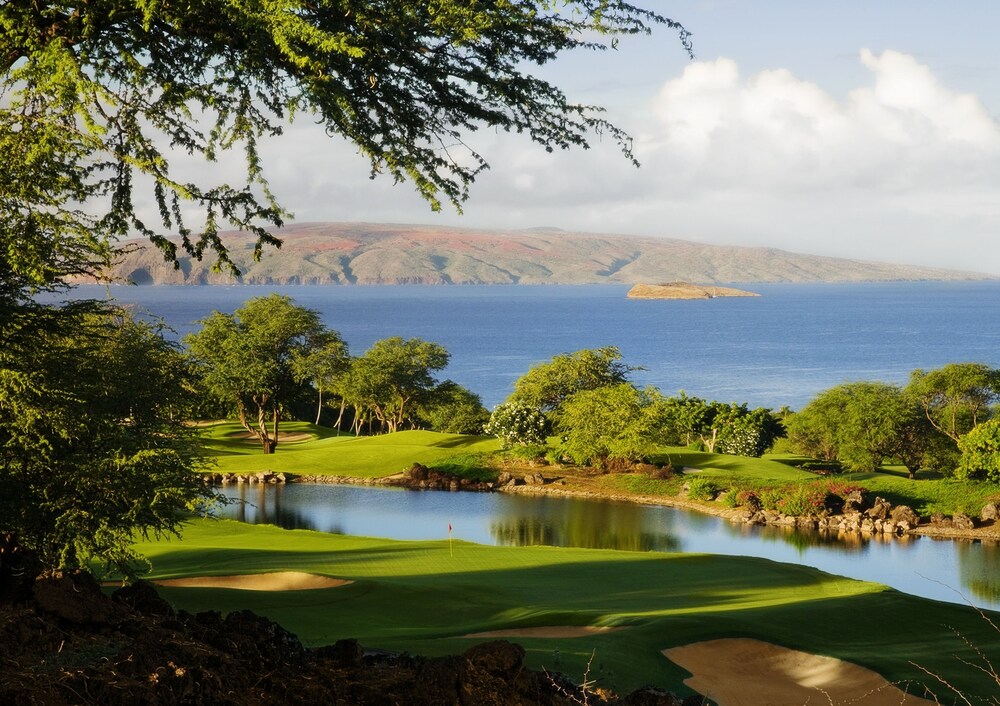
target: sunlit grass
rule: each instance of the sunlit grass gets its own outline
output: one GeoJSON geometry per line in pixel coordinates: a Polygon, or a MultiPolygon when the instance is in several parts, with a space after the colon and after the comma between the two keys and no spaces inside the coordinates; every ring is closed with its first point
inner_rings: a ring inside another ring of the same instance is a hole
{"type": "Polygon", "coordinates": [[[573,639],[523,638],[530,664],[581,674],[592,651],[597,652],[597,670],[607,685],[625,691],[649,683],[677,688],[685,674],[660,655],[663,648],[719,637],[752,637],[807,651],[835,656],[873,668],[891,680],[927,680],[914,663],[947,675],[968,693],[977,693],[977,675],[956,660],[955,655],[970,656],[952,628],[979,645],[991,645],[996,637],[974,610],[912,597],[878,585],[829,575],[813,569],[752,558],[541,547],[497,547],[446,541],[403,542],[201,520],[187,528],[182,541],[145,543],[138,547],[153,563],[155,577],[299,570],[353,580],[351,585],[331,589],[272,593],[217,589],[161,589],[170,601],[189,610],[248,608],[277,620],[314,646],[350,636],[367,646],[426,654],[459,653],[472,643],[464,634],[490,630],[553,625],[625,626],[623,630],[573,639]]]}
{"type": "Polygon", "coordinates": [[[268,471],[290,473],[298,475],[322,475],[367,478],[383,477],[397,473],[416,463],[432,465],[453,457],[493,451],[500,446],[495,438],[420,431],[407,431],[367,437],[338,436],[334,430],[302,422],[288,422],[281,425],[280,432],[309,437],[301,440],[279,442],[275,454],[264,455],[255,440],[244,438],[246,432],[238,423],[226,422],[205,428],[203,447],[206,454],[216,457],[217,471],[234,473],[268,471]]]}

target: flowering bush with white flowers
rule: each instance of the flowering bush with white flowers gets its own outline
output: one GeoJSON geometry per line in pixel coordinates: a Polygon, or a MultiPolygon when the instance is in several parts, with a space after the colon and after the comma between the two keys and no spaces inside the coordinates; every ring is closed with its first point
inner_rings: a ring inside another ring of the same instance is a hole
{"type": "Polygon", "coordinates": [[[496,407],[493,411],[488,422],[484,427],[484,432],[489,435],[495,436],[501,440],[506,449],[516,445],[545,444],[548,429],[548,422],[544,414],[537,409],[529,405],[518,403],[504,403],[496,407]]]}

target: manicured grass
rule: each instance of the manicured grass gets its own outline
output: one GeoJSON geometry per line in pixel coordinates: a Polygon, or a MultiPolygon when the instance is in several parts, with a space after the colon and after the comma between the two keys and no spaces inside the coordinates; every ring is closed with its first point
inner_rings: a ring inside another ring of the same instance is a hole
{"type": "Polygon", "coordinates": [[[870,496],[882,496],[893,504],[905,504],[911,506],[920,514],[927,515],[938,512],[948,515],[961,512],[977,517],[986,503],[1000,500],[1000,485],[993,483],[949,479],[931,480],[914,480],[890,472],[866,474],[844,474],[839,477],[864,487],[870,496]]]}
{"type": "Polygon", "coordinates": [[[322,475],[367,478],[383,477],[402,471],[417,462],[430,466],[457,456],[494,451],[500,446],[495,438],[420,431],[407,431],[369,437],[337,436],[333,430],[302,422],[289,422],[282,425],[279,431],[310,435],[306,441],[279,441],[275,454],[264,455],[255,441],[240,437],[244,429],[237,423],[225,422],[205,428],[203,447],[206,454],[216,458],[218,472],[257,472],[266,470],[304,475],[322,475]]]}
{"type": "Polygon", "coordinates": [[[854,581],[802,567],[749,558],[542,547],[496,547],[445,541],[404,542],[244,525],[234,522],[197,520],[185,530],[182,541],[141,543],[137,548],[152,560],[155,577],[299,570],[354,580],[353,584],[333,589],[271,593],[217,589],[161,589],[164,596],[186,610],[249,608],[280,622],[313,646],[352,636],[367,646],[432,655],[460,652],[474,642],[459,636],[478,631],[546,625],[609,625],[627,629],[574,639],[517,639],[526,647],[530,666],[554,668],[579,678],[593,650],[596,655],[590,677],[623,692],[648,683],[677,689],[686,674],[659,654],[664,648],[717,637],[752,637],[811,652],[840,657],[875,669],[892,680],[930,681],[914,664],[942,674],[969,694],[994,694],[997,687],[957,659],[975,657],[953,630],[988,651],[998,643],[997,634],[975,610],[911,597],[875,584],[854,581]]]}
{"type": "Polygon", "coordinates": [[[610,490],[640,494],[672,496],[677,494],[684,482],[696,477],[710,479],[721,489],[755,489],[790,487],[799,483],[828,481],[858,485],[864,488],[870,497],[881,496],[894,505],[906,504],[924,516],[939,512],[949,516],[960,511],[977,517],[985,503],[1000,501],[1000,484],[978,481],[962,481],[941,477],[936,473],[920,472],[915,480],[909,479],[905,469],[897,466],[885,466],[876,473],[840,473],[823,476],[794,467],[810,459],[790,454],[766,455],[761,459],[694,451],[683,447],[667,447],[654,457],[655,462],[671,462],[676,468],[689,468],[671,479],[657,480],[639,475],[609,476],[602,479],[602,484],[610,490]]]}
{"type": "Polygon", "coordinates": [[[685,467],[699,469],[699,476],[725,478],[737,473],[741,478],[762,481],[782,482],[815,479],[816,475],[769,457],[754,458],[696,451],[683,447],[666,447],[653,459],[662,462],[668,461],[678,468],[685,467]]]}

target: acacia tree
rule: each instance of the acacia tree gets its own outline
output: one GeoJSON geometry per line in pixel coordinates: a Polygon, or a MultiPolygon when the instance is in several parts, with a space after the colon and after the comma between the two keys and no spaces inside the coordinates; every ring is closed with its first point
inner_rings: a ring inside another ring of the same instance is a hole
{"type": "Polygon", "coordinates": [[[508,397],[508,402],[529,405],[546,412],[555,412],[568,397],[578,392],[627,383],[629,372],[638,369],[622,363],[622,355],[617,347],[608,346],[597,349],[584,349],[576,352],[556,355],[549,361],[534,366],[515,382],[513,393],[508,397]]]}
{"type": "Polygon", "coordinates": [[[655,389],[639,390],[628,382],[594,389],[582,390],[571,395],[564,401],[557,429],[562,436],[561,451],[578,463],[590,463],[606,469],[618,463],[628,464],[648,456],[662,440],[664,431],[661,415],[660,395],[655,389]]]}
{"type": "Polygon", "coordinates": [[[587,135],[595,131],[617,142],[627,158],[633,159],[629,137],[602,117],[597,107],[572,103],[559,88],[528,71],[574,49],[605,50],[624,35],[647,33],[657,24],[674,28],[690,51],[686,31],[675,22],[619,0],[569,0],[558,5],[540,0],[472,4],[459,0],[374,2],[355,0],[277,0],[264,5],[226,0],[192,0],[181,3],[140,0],[8,0],[0,5],[0,147],[6,166],[0,182],[0,250],[19,276],[36,283],[55,281],[86,263],[106,261],[113,253],[115,237],[142,232],[174,258],[176,247],[164,234],[179,233],[181,247],[196,258],[213,249],[220,265],[233,267],[217,231],[226,224],[257,233],[257,247],[278,241],[261,226],[281,224],[285,215],[268,188],[258,151],[258,140],[278,134],[289,119],[301,115],[354,144],[369,161],[372,173],[410,181],[435,210],[446,200],[458,207],[487,161],[464,141],[480,127],[524,134],[547,150],[588,146],[587,135]],[[189,180],[170,165],[174,150],[210,162],[234,147],[243,151],[247,174],[242,186],[189,180]],[[135,197],[137,188],[148,188],[156,216],[144,217],[135,197]],[[184,213],[201,211],[193,230],[184,213]]]}
{"type": "Polygon", "coordinates": [[[933,371],[914,370],[906,390],[920,405],[930,424],[957,444],[960,437],[990,417],[992,405],[1000,399],[1000,371],[978,363],[951,363],[933,371]]]}
{"type": "Polygon", "coordinates": [[[445,368],[450,356],[443,346],[416,338],[391,337],[377,342],[360,357],[352,359],[350,367],[338,390],[360,413],[355,415],[355,426],[358,431],[365,419],[365,413],[369,414],[391,433],[397,431],[408,421],[413,423],[420,404],[429,401],[437,384],[434,373],[445,368]]]}
{"type": "Polygon", "coordinates": [[[445,380],[436,386],[420,406],[419,417],[433,431],[462,434],[481,434],[490,417],[489,411],[483,406],[481,398],[476,394],[451,380],[445,380]]]}
{"type": "Polygon", "coordinates": [[[337,331],[326,330],[314,336],[310,347],[305,349],[297,349],[293,351],[291,361],[293,377],[296,383],[311,383],[317,390],[317,406],[315,424],[319,426],[324,402],[323,398],[324,392],[335,388],[338,378],[346,373],[350,364],[350,359],[347,346],[337,331]]]}
{"type": "MultiPolygon", "coordinates": [[[[910,464],[917,463],[908,452],[908,444],[918,443],[911,438],[917,412],[912,402],[898,386],[885,383],[864,381],[843,384],[823,392],[787,421],[790,440],[799,451],[831,460],[840,460],[848,469],[868,472],[877,470],[885,459],[902,455],[907,456],[910,464]]],[[[915,470],[911,465],[911,479],[915,470]]]]}
{"type": "Polygon", "coordinates": [[[273,293],[267,296],[250,299],[231,315],[216,311],[201,321],[201,330],[187,337],[186,342],[197,364],[201,367],[204,382],[215,396],[234,405],[241,425],[258,439],[265,454],[273,453],[278,443],[279,422],[283,406],[303,381],[304,362],[339,338],[322,324],[317,312],[297,305],[288,297],[273,293]]]}

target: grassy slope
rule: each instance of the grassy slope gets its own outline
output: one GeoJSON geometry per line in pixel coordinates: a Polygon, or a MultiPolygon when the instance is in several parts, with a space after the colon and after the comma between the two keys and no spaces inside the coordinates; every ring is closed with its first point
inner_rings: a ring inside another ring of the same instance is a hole
{"type": "MultiPolygon", "coordinates": [[[[698,469],[685,471],[682,477],[673,481],[657,481],[636,477],[608,477],[605,482],[614,490],[653,494],[673,495],[677,493],[684,478],[693,476],[710,478],[723,488],[734,486],[780,486],[797,482],[819,481],[823,478],[794,466],[808,459],[788,454],[767,455],[759,459],[694,451],[681,447],[663,448],[656,460],[669,461],[679,468],[698,469]]],[[[873,496],[882,496],[892,503],[909,505],[922,515],[940,512],[947,515],[962,512],[977,516],[986,503],[1000,499],[1000,483],[961,481],[921,472],[916,480],[909,479],[904,469],[887,465],[877,473],[846,473],[830,475],[826,479],[861,485],[873,496]]]]}
{"type": "Polygon", "coordinates": [[[204,452],[216,458],[218,472],[254,472],[266,470],[299,474],[377,478],[397,473],[417,462],[430,465],[461,454],[492,451],[498,448],[497,439],[420,431],[407,431],[371,437],[336,436],[333,430],[302,422],[285,422],[280,427],[281,433],[308,434],[310,439],[301,441],[279,441],[275,455],[264,455],[254,441],[241,438],[243,430],[239,424],[226,422],[206,427],[204,452]]]}
{"type": "Polygon", "coordinates": [[[491,547],[456,541],[451,551],[446,541],[401,542],[201,520],[190,525],[181,542],[144,543],[137,547],[153,561],[154,577],[301,570],[355,580],[350,586],[326,590],[271,593],[217,589],[162,589],[167,599],[189,610],[249,608],[273,618],[301,636],[305,644],[323,644],[345,637],[357,637],[364,645],[431,655],[458,652],[472,643],[457,636],[476,631],[557,624],[626,625],[626,630],[573,639],[518,639],[527,647],[529,663],[581,676],[592,651],[597,651],[592,673],[622,691],[648,683],[676,687],[685,674],[659,654],[663,648],[722,636],[749,636],[794,648],[836,656],[874,668],[893,680],[929,681],[912,662],[944,675],[970,693],[990,693],[988,682],[957,660],[957,656],[972,657],[952,628],[978,645],[996,645],[997,635],[978,614],[966,608],[915,598],[875,585],[832,576],[812,569],[749,558],[536,547],[491,547]]]}

